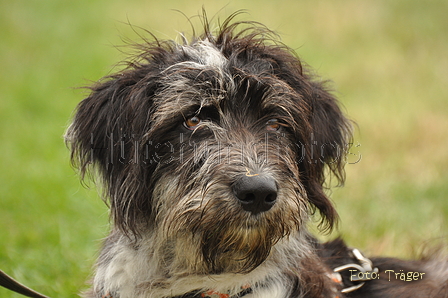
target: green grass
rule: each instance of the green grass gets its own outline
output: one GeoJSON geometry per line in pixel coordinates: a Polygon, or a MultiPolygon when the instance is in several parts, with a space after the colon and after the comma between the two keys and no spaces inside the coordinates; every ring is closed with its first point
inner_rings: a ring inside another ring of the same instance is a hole
{"type": "MultiPolygon", "coordinates": [[[[362,158],[359,163],[347,165],[347,181],[345,187],[333,190],[332,196],[341,216],[340,230],[330,236],[342,234],[351,245],[370,252],[406,257],[411,256],[414,247],[434,238],[447,236],[448,201],[448,59],[447,18],[448,4],[445,0],[424,2],[414,0],[276,1],[266,0],[229,2],[221,0],[204,5],[211,16],[220,10],[223,17],[238,9],[248,9],[247,18],[262,22],[281,34],[285,43],[296,49],[300,56],[324,77],[332,79],[338,95],[350,116],[359,126],[355,140],[362,158]]],[[[107,234],[108,226],[107,210],[94,189],[84,189],[71,167],[62,136],[75,106],[86,94],[77,88],[108,74],[123,55],[113,46],[122,44],[120,37],[136,38],[126,22],[149,29],[162,38],[176,38],[177,31],[189,30],[188,22],[179,14],[169,9],[179,9],[189,16],[198,13],[203,5],[201,1],[138,1],[98,0],[94,1],[19,0],[0,2],[0,227],[0,268],[26,284],[53,297],[73,297],[85,287],[101,238],[107,234]]],[[[1,288],[0,297],[19,297],[1,288]]]]}

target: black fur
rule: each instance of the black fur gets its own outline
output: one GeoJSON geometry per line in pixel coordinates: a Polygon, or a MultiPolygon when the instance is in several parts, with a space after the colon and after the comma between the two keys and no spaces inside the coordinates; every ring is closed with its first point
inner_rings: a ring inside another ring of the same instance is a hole
{"type": "Polygon", "coordinates": [[[157,140],[157,144],[178,143],[179,132],[176,128],[185,116],[195,113],[200,106],[195,98],[201,93],[212,98],[223,96],[218,108],[230,110],[242,120],[250,115],[258,119],[274,113],[286,123],[294,149],[297,153],[297,162],[309,201],[320,211],[327,223],[325,227],[332,228],[337,219],[337,214],[324,192],[325,166],[329,167],[341,184],[344,179],[345,152],[350,141],[351,123],[343,116],[336,100],[322,81],[305,68],[295,54],[285,46],[281,45],[272,32],[257,23],[231,23],[232,17],[223,24],[217,36],[206,30],[197,40],[208,39],[229,60],[225,70],[228,78],[221,78],[214,70],[196,70],[192,69],[167,71],[168,66],[190,61],[200,62],[173,42],[157,41],[140,46],[141,54],[124,70],[105,78],[91,88],[92,92],[78,107],[68,138],[72,148],[72,158],[83,176],[91,163],[96,163],[106,186],[114,221],[125,232],[138,233],[138,225],[149,220],[152,213],[151,190],[158,177],[152,174],[160,164],[172,169],[178,165],[163,162],[172,159],[172,153],[180,148],[168,148],[151,143],[157,140]],[[195,87],[187,101],[177,105],[175,110],[164,110],[176,103],[163,101],[158,97],[170,88],[171,76],[182,77],[195,87]],[[271,105],[260,111],[260,105],[264,96],[277,96],[278,107],[271,105]],[[233,93],[222,94],[229,82],[236,86],[233,93]],[[238,26],[253,26],[237,31],[238,26]],[[282,110],[280,106],[287,106],[287,110],[282,110]],[[251,115],[252,111],[257,111],[256,115],[251,115]]]}
{"type": "MultiPolygon", "coordinates": [[[[217,32],[211,32],[208,21],[204,19],[204,33],[181,45],[171,41],[156,40],[136,46],[140,53],[121,71],[106,77],[90,88],[91,92],[79,105],[66,137],[72,151],[72,161],[84,176],[92,166],[97,170],[104,188],[104,196],[110,206],[113,227],[100,256],[93,288],[87,297],[171,297],[191,297],[208,290],[212,279],[222,276],[224,282],[233,281],[234,276],[242,276],[229,286],[233,294],[246,278],[254,283],[248,292],[261,293],[271,286],[283,285],[287,297],[344,297],[339,291],[341,285],[332,283],[328,276],[334,267],[352,260],[345,245],[340,241],[321,245],[308,235],[306,227],[310,215],[318,210],[322,216],[321,229],[332,229],[338,220],[337,212],[325,192],[327,180],[331,174],[341,185],[344,181],[345,156],[351,141],[351,123],[344,115],[326,84],[303,65],[294,52],[282,44],[273,32],[256,22],[233,22],[234,14],[222,24],[217,32]],[[242,178],[266,174],[275,192],[272,201],[260,214],[253,214],[242,207],[235,189],[240,191],[242,178]],[[199,283],[196,289],[189,281],[199,283]]],[[[347,297],[407,297],[415,292],[442,297],[446,292],[446,278],[406,285],[374,280],[347,297]]],[[[405,262],[392,259],[374,259],[374,266],[418,270],[433,263],[405,262]]]]}

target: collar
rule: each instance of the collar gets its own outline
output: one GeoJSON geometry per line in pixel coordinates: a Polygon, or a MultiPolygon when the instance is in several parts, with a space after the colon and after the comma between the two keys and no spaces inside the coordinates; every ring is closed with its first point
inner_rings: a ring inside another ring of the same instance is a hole
{"type": "Polygon", "coordinates": [[[183,295],[172,297],[173,298],[240,298],[252,293],[252,288],[248,285],[242,287],[242,291],[235,295],[231,295],[227,293],[223,293],[217,292],[213,290],[209,290],[204,292],[198,291],[189,292],[189,293],[183,295]]]}

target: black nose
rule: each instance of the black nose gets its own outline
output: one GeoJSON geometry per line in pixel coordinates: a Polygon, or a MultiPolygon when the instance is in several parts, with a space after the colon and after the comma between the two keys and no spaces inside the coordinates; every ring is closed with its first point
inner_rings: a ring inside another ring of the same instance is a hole
{"type": "Polygon", "coordinates": [[[258,174],[260,175],[242,176],[237,180],[233,186],[233,191],[240,202],[243,209],[252,213],[256,214],[267,211],[275,204],[277,197],[277,187],[274,179],[268,175],[258,174]]]}

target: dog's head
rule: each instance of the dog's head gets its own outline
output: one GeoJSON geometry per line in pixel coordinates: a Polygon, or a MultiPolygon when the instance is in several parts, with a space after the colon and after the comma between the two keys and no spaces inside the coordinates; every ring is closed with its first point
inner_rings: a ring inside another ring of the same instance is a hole
{"type": "Polygon", "coordinates": [[[331,228],[338,215],[324,192],[325,175],[332,173],[342,183],[344,158],[351,130],[349,122],[342,114],[337,102],[321,80],[311,75],[292,51],[280,43],[272,32],[256,23],[232,23],[229,18],[214,35],[207,27],[203,35],[183,44],[158,40],[140,45],[140,54],[124,70],[105,78],[91,88],[91,94],[79,104],[74,120],[67,133],[67,140],[71,144],[72,158],[83,176],[91,164],[96,165],[105,187],[105,194],[109,201],[114,225],[125,234],[140,237],[146,233],[158,233],[168,246],[182,238],[182,249],[196,249],[210,272],[252,270],[266,259],[273,245],[283,238],[302,229],[310,214],[319,209],[324,227],[331,228]]]}

